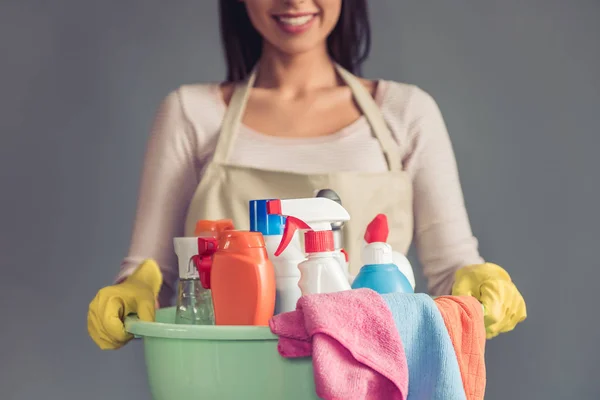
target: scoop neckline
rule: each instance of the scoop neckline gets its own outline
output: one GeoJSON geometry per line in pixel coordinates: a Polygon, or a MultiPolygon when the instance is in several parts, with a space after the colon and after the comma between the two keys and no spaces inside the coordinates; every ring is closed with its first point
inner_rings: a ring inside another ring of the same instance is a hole
{"type": "MultiPolygon", "coordinates": [[[[369,124],[364,113],[349,124],[333,133],[325,135],[312,137],[284,137],[265,134],[240,122],[240,132],[251,137],[266,142],[291,145],[302,144],[315,144],[332,142],[351,135],[361,130],[365,127],[369,127],[369,124]]],[[[377,85],[373,98],[378,107],[381,108],[387,87],[387,82],[383,79],[373,80],[377,85]]],[[[227,111],[228,107],[223,97],[221,89],[221,83],[215,83],[211,85],[211,91],[216,98],[219,105],[221,116],[223,117],[227,111]]]]}

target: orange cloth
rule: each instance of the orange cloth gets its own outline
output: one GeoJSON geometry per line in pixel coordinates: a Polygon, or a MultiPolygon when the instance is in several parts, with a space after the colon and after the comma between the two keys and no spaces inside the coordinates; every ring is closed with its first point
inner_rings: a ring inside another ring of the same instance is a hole
{"type": "Polygon", "coordinates": [[[486,372],[484,354],[486,339],[483,310],[481,305],[477,299],[471,296],[441,296],[434,299],[443,318],[455,350],[467,399],[472,400],[480,400],[484,398],[486,382],[486,372]]]}

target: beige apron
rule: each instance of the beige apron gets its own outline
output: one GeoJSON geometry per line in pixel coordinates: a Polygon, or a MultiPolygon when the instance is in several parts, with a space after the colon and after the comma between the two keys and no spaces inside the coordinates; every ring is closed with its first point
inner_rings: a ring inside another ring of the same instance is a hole
{"type": "Polygon", "coordinates": [[[361,266],[361,254],[364,232],[369,222],[379,213],[387,214],[390,229],[389,242],[395,250],[406,254],[412,240],[413,226],[412,183],[407,173],[403,171],[398,147],[377,105],[368,91],[355,76],[341,67],[336,65],[339,74],[352,91],[356,101],[370,125],[374,136],[379,141],[389,169],[384,172],[339,172],[319,174],[305,174],[259,169],[231,164],[230,156],[241,122],[249,94],[256,77],[256,68],[245,83],[238,85],[234,92],[224,117],[220,134],[212,162],[208,165],[191,201],[186,217],[185,235],[193,235],[196,220],[232,218],[237,229],[249,230],[249,201],[255,199],[313,197],[319,189],[331,189],[338,193],[351,218],[343,227],[344,246],[350,257],[350,273],[356,276],[361,266]]]}

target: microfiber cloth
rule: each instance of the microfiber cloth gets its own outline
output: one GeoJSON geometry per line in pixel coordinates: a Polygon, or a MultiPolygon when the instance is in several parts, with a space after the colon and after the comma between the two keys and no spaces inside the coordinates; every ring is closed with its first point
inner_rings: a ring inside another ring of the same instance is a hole
{"type": "Polygon", "coordinates": [[[303,296],[299,299],[296,310],[274,316],[270,321],[270,327],[273,333],[279,336],[278,351],[283,357],[291,358],[312,356],[316,393],[321,398],[327,400],[406,400],[408,391],[408,375],[407,362],[401,339],[390,310],[380,295],[369,289],[356,290],[303,296]]]}
{"type": "Polygon", "coordinates": [[[426,294],[391,293],[382,295],[392,313],[404,347],[409,371],[409,385],[408,400],[467,400],[456,355],[451,339],[445,325],[444,320],[433,299],[426,294]]]}
{"type": "Polygon", "coordinates": [[[471,296],[441,296],[434,299],[442,316],[454,347],[461,373],[464,389],[468,400],[483,400],[486,384],[486,372],[484,354],[486,339],[486,333],[482,306],[477,299],[471,296]]]}

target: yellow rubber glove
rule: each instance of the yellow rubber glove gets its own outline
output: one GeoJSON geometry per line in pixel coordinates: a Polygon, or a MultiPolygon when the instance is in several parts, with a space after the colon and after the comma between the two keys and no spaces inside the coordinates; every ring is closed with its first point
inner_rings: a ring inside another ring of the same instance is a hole
{"type": "Polygon", "coordinates": [[[452,294],[457,296],[464,295],[472,296],[478,299],[484,306],[484,320],[486,328],[486,336],[489,340],[499,334],[513,330],[517,324],[526,319],[527,315],[525,302],[521,294],[506,271],[498,265],[491,263],[485,263],[461,268],[455,274],[455,282],[452,289],[452,294]]]}
{"type": "Polygon", "coordinates": [[[162,284],[162,275],[158,266],[154,260],[148,259],[141,263],[132,275],[119,284],[105,287],[100,290],[92,301],[89,306],[87,322],[89,335],[102,350],[121,348],[134,337],[125,331],[124,324],[124,318],[131,313],[136,313],[142,321],[154,321],[156,300],[162,284]]]}

